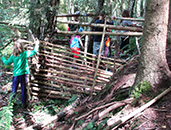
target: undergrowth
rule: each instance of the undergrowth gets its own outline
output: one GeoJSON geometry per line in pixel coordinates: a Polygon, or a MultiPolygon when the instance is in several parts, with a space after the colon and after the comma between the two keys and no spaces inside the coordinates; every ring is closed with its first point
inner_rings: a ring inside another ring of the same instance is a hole
{"type": "Polygon", "coordinates": [[[11,123],[13,119],[13,107],[16,100],[16,98],[12,99],[12,95],[14,94],[11,94],[9,101],[7,106],[2,107],[2,110],[0,112],[0,129],[3,130],[9,130],[11,123]]]}

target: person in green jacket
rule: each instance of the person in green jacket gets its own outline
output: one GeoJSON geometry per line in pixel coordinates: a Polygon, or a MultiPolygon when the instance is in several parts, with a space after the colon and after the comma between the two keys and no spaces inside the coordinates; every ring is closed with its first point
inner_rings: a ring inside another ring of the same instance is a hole
{"type": "Polygon", "coordinates": [[[22,107],[25,108],[26,106],[26,102],[27,96],[26,91],[27,75],[28,74],[30,74],[28,64],[27,58],[32,56],[36,54],[39,48],[39,40],[36,39],[34,42],[35,44],[34,50],[29,51],[25,51],[22,43],[20,39],[19,39],[14,42],[13,53],[9,58],[7,61],[4,56],[1,58],[3,62],[5,65],[9,65],[13,63],[13,72],[12,89],[11,93],[13,94],[12,97],[15,97],[19,83],[21,84],[21,95],[22,107]]]}

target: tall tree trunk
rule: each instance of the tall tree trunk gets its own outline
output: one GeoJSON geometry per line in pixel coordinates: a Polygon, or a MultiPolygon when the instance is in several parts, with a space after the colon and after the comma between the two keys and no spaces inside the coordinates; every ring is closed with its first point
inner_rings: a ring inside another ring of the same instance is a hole
{"type": "Polygon", "coordinates": [[[135,4],[135,0],[132,1],[132,6],[130,11],[131,13],[131,15],[129,16],[133,17],[135,4]]]}
{"type": "Polygon", "coordinates": [[[53,32],[55,30],[56,24],[56,17],[57,11],[59,4],[60,0],[50,0],[50,3],[49,4],[51,8],[48,8],[46,17],[47,17],[48,24],[47,25],[47,30],[51,32],[53,32]],[[51,10],[52,7],[53,10],[51,10]]]}
{"type": "Polygon", "coordinates": [[[145,14],[144,7],[145,4],[143,3],[146,1],[142,0],[141,0],[140,5],[141,3],[140,8],[140,16],[143,17],[144,17],[144,12],[145,14]]]}
{"type": "Polygon", "coordinates": [[[133,17],[134,8],[135,4],[135,0],[129,0],[128,5],[130,13],[130,17],[133,17]]]}
{"type": "Polygon", "coordinates": [[[168,36],[167,34],[168,38],[168,44],[171,44],[171,1],[170,3],[169,15],[169,19],[168,30],[168,36]]]}
{"type": "Polygon", "coordinates": [[[138,84],[139,83],[145,81],[149,82],[153,88],[157,87],[160,85],[169,85],[171,84],[171,80],[169,78],[171,75],[171,73],[168,66],[166,58],[166,44],[167,32],[168,22],[169,4],[169,0],[147,0],[146,8],[146,12],[145,19],[146,19],[144,29],[143,31],[144,35],[142,47],[142,53],[139,60],[138,70],[134,85],[134,89],[138,84]]]}

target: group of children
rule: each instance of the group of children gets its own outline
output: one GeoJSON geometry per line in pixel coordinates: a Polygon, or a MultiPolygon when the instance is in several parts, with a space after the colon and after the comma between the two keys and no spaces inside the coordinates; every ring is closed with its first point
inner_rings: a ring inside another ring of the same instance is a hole
{"type": "MultiPolygon", "coordinates": [[[[16,94],[19,83],[21,84],[21,95],[22,107],[25,109],[27,96],[26,91],[27,76],[29,73],[29,69],[28,65],[27,58],[32,56],[36,54],[39,48],[39,40],[34,40],[35,46],[34,50],[29,51],[25,51],[22,43],[20,39],[19,39],[14,42],[14,47],[12,55],[11,55],[7,61],[5,57],[3,57],[1,58],[4,63],[4,64],[9,65],[13,63],[13,75],[12,88],[13,98],[16,94]]],[[[75,34],[71,37],[70,41],[70,45],[71,51],[75,54],[74,57],[75,58],[79,58],[78,53],[79,55],[80,47],[84,48],[80,36],[76,34],[75,34]]],[[[102,35],[96,35],[94,36],[93,49],[93,54],[98,55],[101,42],[102,35]]],[[[102,55],[107,56],[109,51],[110,43],[110,37],[106,37],[106,39],[104,43],[102,51],[102,55]]],[[[129,37],[121,36],[121,43],[120,47],[121,51],[122,52],[128,48],[124,47],[127,46],[129,43],[129,37]]],[[[121,23],[122,26],[136,26],[132,22],[127,20],[123,20],[121,23]]],[[[101,13],[99,19],[94,22],[96,23],[104,24],[104,13],[101,13]]],[[[83,28],[78,27],[74,26],[74,30],[73,27],[69,26],[69,27],[68,31],[72,30],[73,31],[78,30],[76,31],[80,32],[84,31],[83,28]]],[[[125,9],[122,15],[124,17],[129,17],[129,12],[126,10],[125,9]]],[[[98,31],[102,32],[103,30],[103,28],[95,28],[94,31],[98,31]]],[[[113,24],[112,22],[108,22],[107,24],[113,24]]]]}
{"type": "MultiPolygon", "coordinates": [[[[106,36],[102,47],[101,55],[106,57],[109,56],[110,58],[111,54],[111,40],[110,36],[106,36]]],[[[93,54],[97,56],[99,54],[100,46],[102,38],[102,35],[94,35],[93,42],[93,54]]],[[[120,54],[123,54],[124,52],[124,51],[128,50],[129,42],[129,36],[120,36],[120,54]]],[[[127,20],[121,20],[120,23],[123,27],[128,26],[137,27],[136,23],[131,22],[133,21],[127,20]]],[[[102,11],[99,16],[99,19],[94,22],[97,24],[104,24],[105,22],[105,15],[104,11],[102,11]]],[[[77,25],[70,25],[68,31],[74,31],[79,30],[80,26],[79,28],[77,25]]],[[[128,10],[124,10],[122,14],[122,17],[129,18],[129,12],[128,10]]],[[[93,31],[98,32],[103,32],[103,28],[97,27],[95,27],[93,31]]],[[[114,21],[114,17],[111,17],[112,21],[107,21],[107,23],[105,24],[112,25],[114,24],[113,19],[114,21]]],[[[80,50],[79,47],[79,43],[80,43],[82,47],[82,41],[81,43],[78,39],[77,42],[78,40],[77,44],[78,44],[76,49],[75,50],[80,50]]],[[[78,17],[74,17],[74,21],[78,21],[78,17]]],[[[72,45],[72,42],[73,38],[72,37],[70,42],[72,45]]],[[[106,31],[111,31],[111,29],[106,29],[106,31]]],[[[76,58],[78,58],[78,56],[73,56],[76,58]]],[[[120,32],[128,32],[123,30],[123,31],[120,32]]],[[[81,36],[76,36],[77,38],[81,36]]],[[[79,54],[78,51],[77,52],[77,54],[79,54]]],[[[71,44],[70,47],[72,48],[71,44]]],[[[76,13],[78,14],[77,11],[76,13]]],[[[138,27],[140,27],[139,25],[138,27]]],[[[75,51],[74,53],[76,53],[75,51]]]]}

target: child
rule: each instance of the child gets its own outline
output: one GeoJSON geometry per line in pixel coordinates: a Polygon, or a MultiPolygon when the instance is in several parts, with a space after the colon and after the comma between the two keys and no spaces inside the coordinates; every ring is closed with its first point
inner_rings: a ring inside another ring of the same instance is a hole
{"type": "MultiPolygon", "coordinates": [[[[81,37],[78,35],[73,35],[70,41],[70,47],[72,52],[76,54],[79,54],[78,50],[79,52],[80,50],[80,45],[81,45],[83,49],[83,44],[81,40],[81,37]]],[[[78,31],[80,32],[84,30],[82,28],[81,27],[78,31]]],[[[74,58],[79,58],[79,56],[75,55],[74,54],[74,58]]]]}
{"type": "Polygon", "coordinates": [[[36,54],[38,50],[39,46],[39,41],[37,40],[34,41],[35,45],[36,43],[34,50],[30,51],[25,51],[20,39],[18,39],[18,40],[14,42],[14,46],[13,53],[8,60],[4,59],[6,58],[4,57],[1,58],[5,65],[9,65],[13,63],[13,78],[12,89],[11,93],[13,93],[13,98],[16,94],[19,83],[21,84],[21,94],[22,108],[25,108],[26,106],[26,97],[27,99],[26,90],[27,74],[29,74],[29,70],[27,58],[32,56],[36,54]]]}

